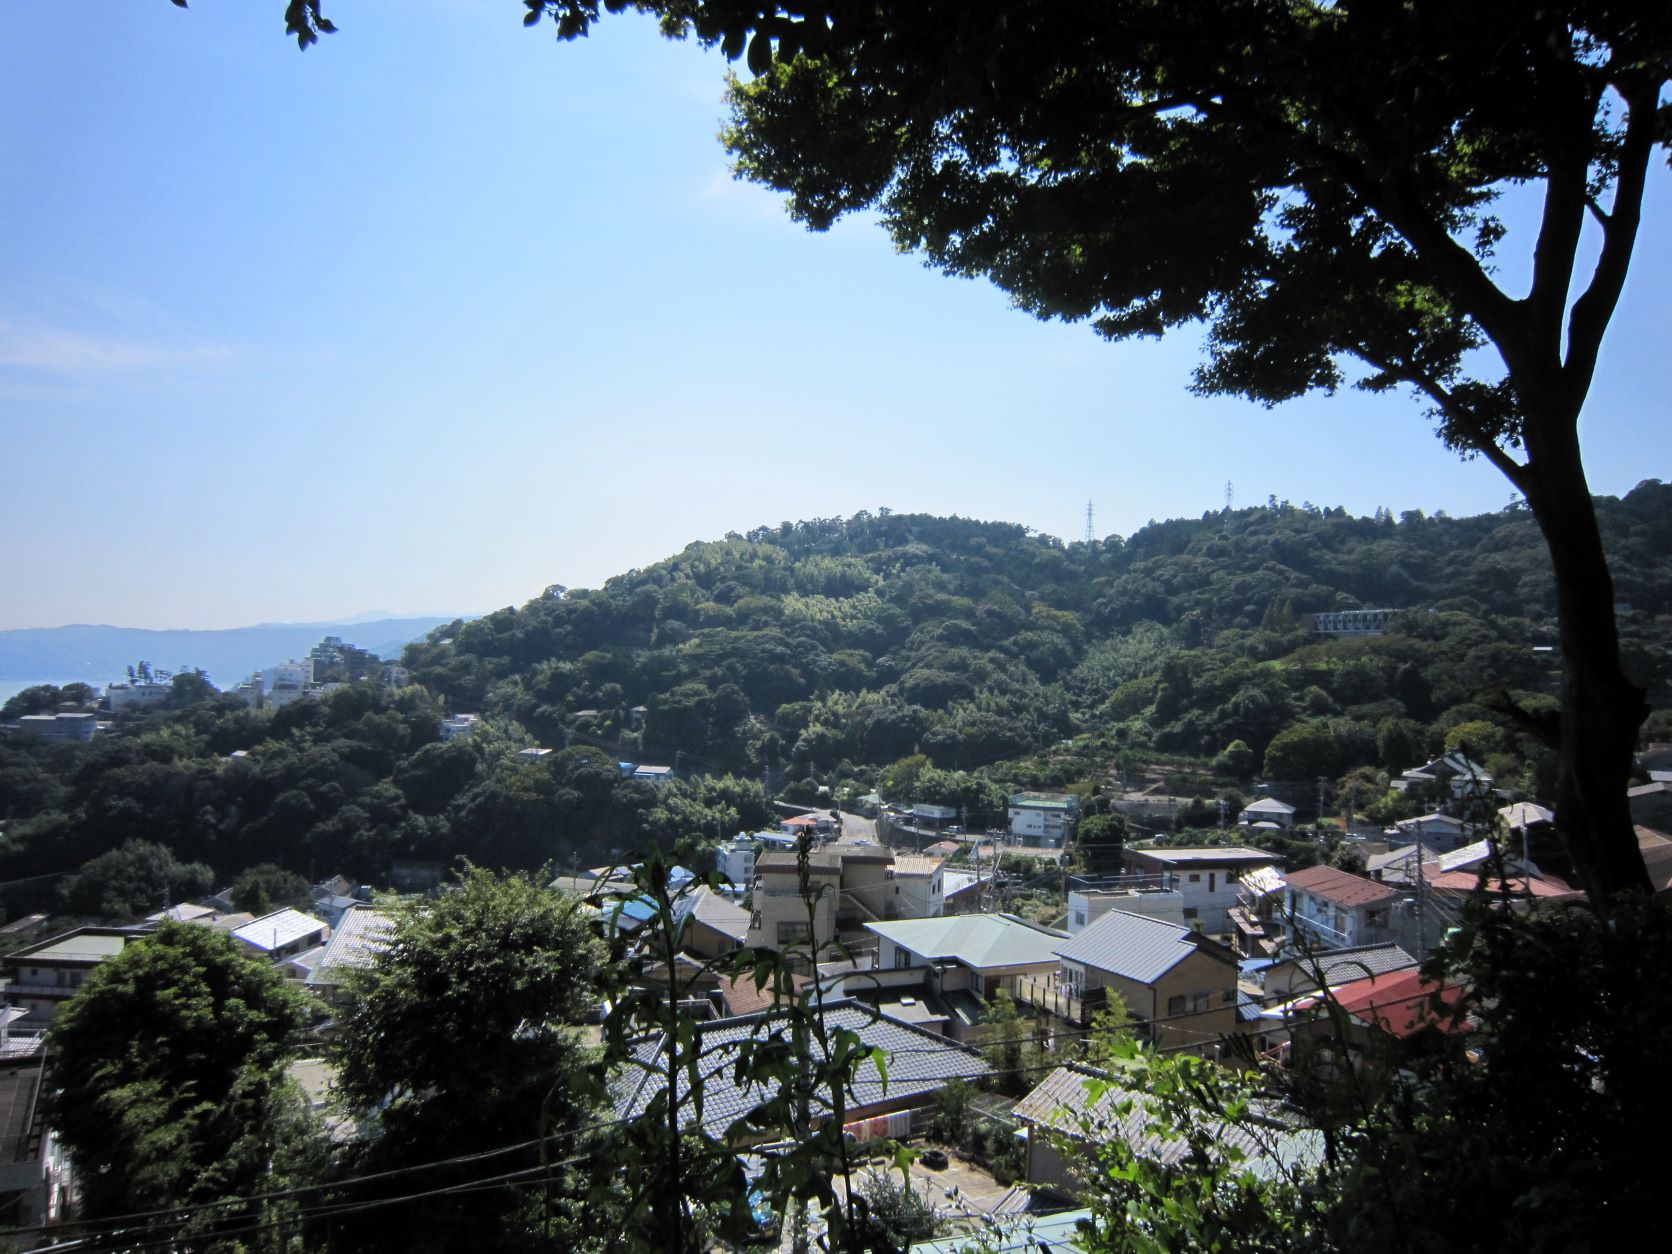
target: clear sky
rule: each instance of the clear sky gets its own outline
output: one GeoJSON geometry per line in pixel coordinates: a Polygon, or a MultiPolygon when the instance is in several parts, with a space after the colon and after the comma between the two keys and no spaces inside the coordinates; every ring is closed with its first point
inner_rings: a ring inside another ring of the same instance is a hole
{"type": "MultiPolygon", "coordinates": [[[[326,9],[342,30],[304,54],[282,36],[282,0],[196,0],[188,12],[160,0],[60,0],[8,7],[0,86],[0,628],[98,622],[153,628],[319,620],[366,610],[472,612],[524,601],[552,582],[586,587],[732,529],[881,507],[1009,520],[1074,539],[1091,499],[1099,536],[1221,506],[1228,480],[1240,505],[1278,497],[1330,505],[1471,513],[1502,508],[1512,492],[1493,469],[1446,454],[1413,401],[1351,393],[1266,409],[1186,394],[1196,336],[1110,347],[1085,327],[1033,322],[988,285],[945,278],[896,253],[874,223],[853,220],[819,236],[790,223],[772,193],[731,181],[716,135],[725,62],[717,53],[659,39],[648,18],[613,17],[579,45],[522,28],[517,0],[334,0],[326,9]]],[[[1584,435],[1593,489],[1614,494],[1672,472],[1672,181],[1661,167],[1650,190],[1645,239],[1588,408],[1584,435]]],[[[1515,280],[1515,239],[1504,251],[1505,283],[1515,280]]]]}

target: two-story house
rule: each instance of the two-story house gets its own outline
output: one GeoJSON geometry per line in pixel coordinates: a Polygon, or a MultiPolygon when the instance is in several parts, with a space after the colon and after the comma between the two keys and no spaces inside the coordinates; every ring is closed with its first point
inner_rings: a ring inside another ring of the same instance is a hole
{"type": "Polygon", "coordinates": [[[20,1023],[27,1028],[50,1022],[60,1005],[73,996],[93,969],[145,935],[142,931],[103,927],[87,927],[68,932],[5,956],[0,962],[7,981],[5,995],[10,1002],[28,1013],[20,1023]]]}
{"type": "Polygon", "coordinates": [[[1237,904],[1241,877],[1257,868],[1274,866],[1277,860],[1270,852],[1245,846],[1126,849],[1123,856],[1127,873],[1151,878],[1158,886],[1180,892],[1183,921],[1215,935],[1232,931],[1228,911],[1237,904]]]}
{"type": "Polygon", "coordinates": [[[1373,944],[1400,939],[1395,915],[1403,896],[1398,888],[1322,864],[1286,875],[1285,914],[1289,941],[1326,949],[1336,949],[1373,944]]]}
{"type": "Polygon", "coordinates": [[[1237,1025],[1238,963],[1231,949],[1191,929],[1154,918],[1112,910],[1055,948],[1061,963],[1059,982],[1086,1008],[1085,1019],[1108,990],[1120,995],[1139,1030],[1162,1050],[1208,1051],[1237,1025]]]}

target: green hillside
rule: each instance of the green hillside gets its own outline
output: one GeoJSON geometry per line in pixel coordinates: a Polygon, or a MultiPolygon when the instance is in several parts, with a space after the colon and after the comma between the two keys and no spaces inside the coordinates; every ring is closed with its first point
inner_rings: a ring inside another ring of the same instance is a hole
{"type": "MultiPolygon", "coordinates": [[[[415,686],[394,693],[367,683],[271,712],[211,699],[184,710],[128,717],[89,746],[0,744],[0,879],[63,873],[129,841],[155,842],[225,878],[257,862],[384,883],[402,858],[521,866],[593,864],[659,836],[722,833],[767,820],[769,795],[823,804],[887,785],[964,806],[971,823],[999,818],[1007,787],[1054,786],[1107,794],[1144,773],[1202,801],[1174,821],[1210,825],[1217,796],[1247,796],[1257,775],[1299,804],[1315,796],[1318,777],[1343,782],[1372,816],[1396,817],[1386,776],[1461,742],[1514,794],[1547,797],[1550,758],[1529,731],[1555,707],[1550,567],[1530,517],[1519,509],[1468,519],[1381,514],[1373,518],[1273,501],[1265,507],[1150,524],[1130,537],[1071,544],[1009,524],[883,513],[782,525],[701,544],[593,590],[549,589],[522,607],[439,628],[406,652],[415,686]],[[1333,640],[1311,630],[1311,613],[1362,607],[1401,610],[1384,636],[1333,640]],[[619,760],[678,765],[682,780],[663,789],[621,778],[619,760]],[[484,715],[478,734],[444,743],[437,726],[448,711],[484,715]],[[534,761],[518,753],[534,745],[557,751],[534,761]]],[[[1598,501],[1623,601],[1627,658],[1660,707],[1646,731],[1665,738],[1672,660],[1672,487],[1648,481],[1623,499],[1598,501]]]]}

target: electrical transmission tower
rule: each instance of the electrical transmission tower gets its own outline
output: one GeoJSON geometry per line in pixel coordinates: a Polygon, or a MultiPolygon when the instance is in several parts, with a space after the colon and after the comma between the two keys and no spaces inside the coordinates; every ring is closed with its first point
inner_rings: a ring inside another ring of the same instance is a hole
{"type": "Polygon", "coordinates": [[[1233,505],[1234,493],[1232,481],[1227,480],[1225,487],[1225,512],[1229,515],[1233,510],[1233,505]]]}
{"type": "Polygon", "coordinates": [[[1093,519],[1094,515],[1093,502],[1088,500],[1086,507],[1085,542],[1088,546],[1094,543],[1094,532],[1093,519]]]}

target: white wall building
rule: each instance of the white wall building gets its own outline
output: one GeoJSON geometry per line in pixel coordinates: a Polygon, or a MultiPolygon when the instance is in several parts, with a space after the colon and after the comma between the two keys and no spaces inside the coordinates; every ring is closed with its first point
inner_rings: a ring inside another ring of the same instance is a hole
{"type": "Polygon", "coordinates": [[[1215,847],[1126,849],[1124,857],[1128,873],[1155,877],[1157,885],[1181,893],[1183,921],[1187,926],[1198,926],[1210,933],[1230,932],[1232,925],[1227,912],[1237,904],[1241,876],[1257,868],[1275,866],[1276,860],[1270,852],[1244,847],[1215,847]]]}
{"type": "Polygon", "coordinates": [[[113,683],[106,687],[106,698],[112,712],[118,712],[130,708],[148,708],[166,705],[172,694],[172,684],[166,683],[136,681],[129,683],[113,683]]]}
{"type": "Polygon", "coordinates": [[[1071,794],[1020,792],[1011,796],[1009,802],[1009,829],[1011,836],[1021,843],[1048,848],[1061,848],[1071,833],[1079,812],[1079,799],[1071,794]]]}

